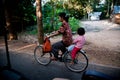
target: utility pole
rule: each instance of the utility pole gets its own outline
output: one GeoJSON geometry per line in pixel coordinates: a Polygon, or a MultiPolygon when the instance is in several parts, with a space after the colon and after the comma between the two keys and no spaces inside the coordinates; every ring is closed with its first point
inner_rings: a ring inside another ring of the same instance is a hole
{"type": "Polygon", "coordinates": [[[3,0],[0,0],[0,33],[1,31],[3,35],[4,33],[5,46],[6,50],[7,64],[7,68],[11,69],[11,65],[9,52],[8,47],[7,36],[7,32],[5,27],[6,25],[5,12],[4,8],[4,4],[3,0]]]}

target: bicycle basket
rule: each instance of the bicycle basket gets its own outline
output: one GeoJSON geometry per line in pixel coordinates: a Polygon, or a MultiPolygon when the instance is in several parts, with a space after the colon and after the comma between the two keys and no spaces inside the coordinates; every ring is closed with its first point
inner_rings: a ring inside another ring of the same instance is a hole
{"type": "Polygon", "coordinates": [[[43,44],[43,51],[44,53],[49,52],[51,51],[52,47],[51,48],[51,43],[49,39],[49,38],[46,37],[43,44]]]}

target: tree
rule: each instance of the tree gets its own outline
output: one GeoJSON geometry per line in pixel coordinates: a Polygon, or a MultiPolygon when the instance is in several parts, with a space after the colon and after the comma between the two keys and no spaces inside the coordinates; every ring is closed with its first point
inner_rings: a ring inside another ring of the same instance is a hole
{"type": "Polygon", "coordinates": [[[93,7],[100,1],[98,0],[66,0],[64,3],[64,7],[70,12],[71,16],[73,16],[78,19],[82,19],[86,14],[87,16],[87,13],[89,13],[93,11],[93,7]],[[95,3],[95,1],[96,1],[96,2],[95,3]]]}
{"type": "Polygon", "coordinates": [[[106,4],[105,4],[107,7],[107,15],[105,16],[110,16],[112,14],[114,6],[119,6],[120,4],[120,0],[106,0],[106,4]]]}
{"type": "Polygon", "coordinates": [[[37,20],[38,32],[38,40],[41,45],[43,42],[44,35],[43,31],[42,20],[42,11],[41,4],[41,0],[36,0],[36,12],[37,20]]]}
{"type": "Polygon", "coordinates": [[[17,33],[15,29],[15,26],[13,21],[13,17],[14,13],[13,15],[14,10],[18,3],[18,1],[16,0],[11,0],[13,1],[8,0],[4,0],[5,2],[5,11],[6,21],[6,25],[7,23],[6,27],[9,33],[9,38],[10,40],[15,39],[17,39],[17,33]],[[11,5],[12,5],[12,6],[11,7],[11,5]]]}
{"type": "Polygon", "coordinates": [[[113,4],[114,4],[113,0],[106,0],[107,10],[107,14],[106,15],[107,17],[110,16],[112,8],[113,8],[113,4]]]}
{"type": "Polygon", "coordinates": [[[9,40],[17,39],[17,33],[23,31],[21,30],[26,29],[27,26],[32,25],[36,23],[36,20],[35,7],[33,6],[34,0],[3,0],[5,4],[5,10],[6,24],[7,24],[6,27],[8,31],[8,36],[9,40]]]}

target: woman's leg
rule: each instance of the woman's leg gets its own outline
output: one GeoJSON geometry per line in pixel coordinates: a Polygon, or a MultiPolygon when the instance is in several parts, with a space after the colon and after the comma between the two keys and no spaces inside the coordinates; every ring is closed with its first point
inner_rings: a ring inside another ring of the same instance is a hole
{"type": "Polygon", "coordinates": [[[55,58],[58,58],[58,52],[60,49],[63,53],[67,50],[66,49],[62,41],[61,41],[54,43],[52,46],[52,51],[51,51],[54,55],[55,58]]]}

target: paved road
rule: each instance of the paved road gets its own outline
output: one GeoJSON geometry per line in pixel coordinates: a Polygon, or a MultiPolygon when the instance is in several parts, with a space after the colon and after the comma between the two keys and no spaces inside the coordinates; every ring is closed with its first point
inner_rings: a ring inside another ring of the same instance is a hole
{"type": "MultiPolygon", "coordinates": [[[[28,54],[24,53],[18,53],[10,52],[10,57],[11,61],[12,69],[16,70],[24,75],[30,80],[53,80],[55,78],[62,78],[72,80],[81,80],[81,78],[83,73],[75,73],[70,71],[65,67],[64,63],[60,62],[56,62],[56,61],[53,62],[47,66],[43,66],[38,64],[35,60],[33,56],[33,55],[28,54]]],[[[120,68],[115,68],[99,65],[93,64],[89,64],[89,68],[88,66],[87,70],[93,70],[97,71],[102,72],[113,77],[119,77],[120,79],[119,74],[120,76],[120,68]]],[[[6,64],[6,56],[3,50],[0,49],[0,66],[5,66],[6,64]]]]}

